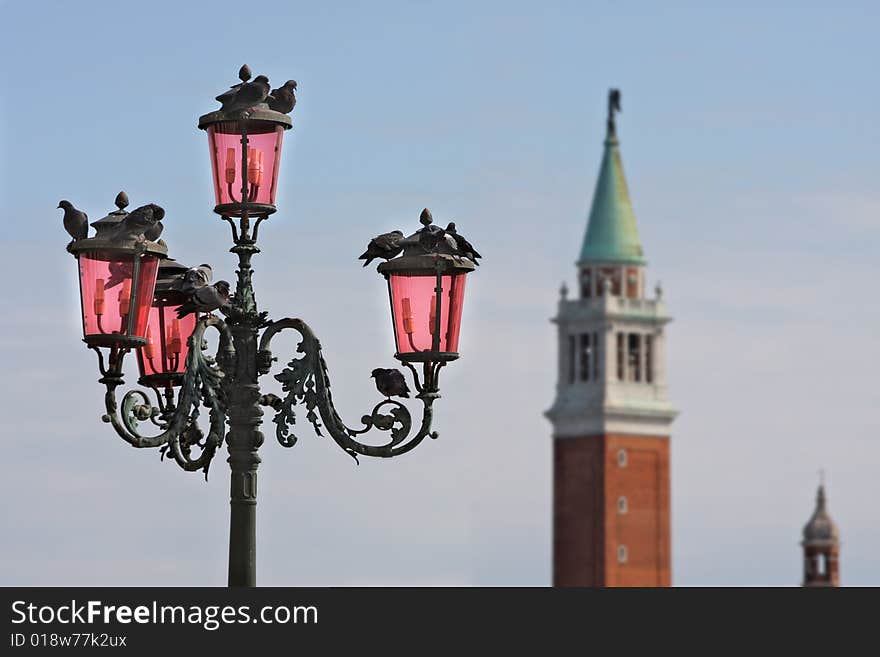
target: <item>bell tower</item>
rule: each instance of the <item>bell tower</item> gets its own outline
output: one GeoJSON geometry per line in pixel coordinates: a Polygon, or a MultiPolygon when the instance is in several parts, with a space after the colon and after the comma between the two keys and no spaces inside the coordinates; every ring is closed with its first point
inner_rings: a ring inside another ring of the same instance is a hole
{"type": "Polygon", "coordinates": [[[804,568],[803,587],[839,587],[839,539],[837,526],[833,521],[827,511],[824,485],[820,484],[817,493],[815,510],[803,530],[803,538],[802,543],[804,558],[804,568]]]}
{"type": "Polygon", "coordinates": [[[585,235],[577,265],[578,281],[576,298],[568,298],[568,288],[563,284],[555,322],[558,334],[558,374],[555,401],[546,415],[553,425],[553,586],[669,586],[671,582],[669,450],[670,425],[677,414],[667,400],[664,348],[666,324],[670,322],[658,283],[651,298],[646,295],[645,260],[622,166],[615,116],[620,109],[620,91],[610,90],[604,150],[585,235]]]}

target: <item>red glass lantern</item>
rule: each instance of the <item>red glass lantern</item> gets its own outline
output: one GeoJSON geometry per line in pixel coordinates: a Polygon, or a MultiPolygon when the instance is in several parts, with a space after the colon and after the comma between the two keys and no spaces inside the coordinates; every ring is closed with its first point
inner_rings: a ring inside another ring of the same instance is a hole
{"type": "Polygon", "coordinates": [[[136,347],[145,343],[148,315],[153,298],[159,262],[168,253],[164,245],[148,241],[122,240],[115,239],[114,229],[127,214],[123,208],[128,204],[121,193],[117,200],[118,210],[91,225],[98,231],[94,237],[78,240],[70,244],[68,250],[78,259],[82,318],[84,340],[89,346],[136,347]]]}
{"type": "Polygon", "coordinates": [[[187,268],[173,259],[166,259],[160,264],[153,302],[149,312],[145,337],[146,344],[138,349],[137,356],[140,373],[139,384],[158,388],[178,385],[182,383],[189,348],[188,339],[194,330],[197,320],[197,314],[189,314],[181,318],[177,318],[177,310],[186,300],[187,295],[179,291],[179,284],[187,268]]]}
{"type": "Polygon", "coordinates": [[[415,362],[434,362],[454,360],[458,357],[459,338],[464,297],[466,275],[475,268],[469,259],[451,255],[433,253],[421,255],[410,255],[390,260],[378,266],[378,271],[387,276],[396,348],[395,357],[401,360],[415,362]]]}
{"type": "Polygon", "coordinates": [[[84,338],[89,345],[103,346],[137,344],[145,337],[148,314],[153,295],[158,265],[158,257],[153,255],[108,251],[87,251],[78,254],[84,338]]]}
{"type": "Polygon", "coordinates": [[[249,216],[267,215],[275,212],[275,201],[284,130],[292,128],[292,121],[288,116],[260,105],[249,110],[246,118],[236,118],[223,111],[212,112],[201,117],[198,125],[208,133],[216,205],[215,212],[225,216],[241,217],[246,210],[249,216]]]}

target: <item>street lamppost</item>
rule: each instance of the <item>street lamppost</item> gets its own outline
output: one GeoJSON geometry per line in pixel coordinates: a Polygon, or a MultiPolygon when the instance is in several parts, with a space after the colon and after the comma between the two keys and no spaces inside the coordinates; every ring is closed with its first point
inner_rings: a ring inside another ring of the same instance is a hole
{"type": "Polygon", "coordinates": [[[416,394],[422,405],[422,419],[415,431],[408,407],[390,397],[407,393],[405,378],[396,370],[374,369],[378,389],[385,397],[361,418],[362,427],[350,428],[342,420],[333,403],[327,366],[317,337],[302,319],[272,320],[257,307],[252,282],[251,258],[256,252],[259,227],[274,211],[283,135],[293,125],[275,91],[267,97],[268,82],[262,75],[250,82],[250,70],[242,66],[241,83],[218,97],[224,107],[199,118],[199,127],[208,134],[217,214],[230,224],[233,244],[230,251],[238,256],[237,285],[231,299],[223,281],[210,285],[211,267],[188,268],[167,257],[167,246],[159,237],[164,210],[153,204],[128,212],[125,192],[117,195],[115,212],[91,224],[97,233],[89,238],[85,215],[64,201],[65,227],[75,239],[66,247],[78,260],[84,340],[98,355],[99,367],[106,390],[104,419],[134,448],[157,448],[187,471],[207,471],[217,449],[226,442],[231,470],[230,503],[229,586],[256,585],[256,499],[263,407],[273,407],[276,438],[283,447],[292,447],[298,438],[291,432],[296,404],[305,406],[306,418],[319,436],[325,431],[349,456],[393,457],[407,452],[437,433],[432,431],[433,401],[439,397],[438,372],[447,362],[456,359],[466,275],[473,270],[478,253],[454,229],[435,226],[427,209],[421,214],[422,227],[406,238],[399,230],[373,239],[362,259],[384,258],[378,269],[387,281],[396,349],[395,357],[412,373],[416,394]],[[259,377],[269,373],[274,360],[269,347],[274,335],[291,328],[301,336],[298,353],[274,378],[281,383],[284,397],[260,393],[259,377]],[[122,368],[125,355],[135,350],[140,372],[139,383],[155,392],[155,407],[144,389],[129,390],[117,402],[117,389],[124,384],[122,368]],[[390,434],[382,445],[363,444],[357,437],[374,429],[390,434]],[[218,333],[218,350],[212,358],[204,339],[209,328],[218,333]],[[208,411],[207,435],[197,422],[202,407],[208,411]],[[149,437],[140,431],[149,422],[158,433],[149,437]],[[206,312],[217,308],[225,318],[206,312]]]}

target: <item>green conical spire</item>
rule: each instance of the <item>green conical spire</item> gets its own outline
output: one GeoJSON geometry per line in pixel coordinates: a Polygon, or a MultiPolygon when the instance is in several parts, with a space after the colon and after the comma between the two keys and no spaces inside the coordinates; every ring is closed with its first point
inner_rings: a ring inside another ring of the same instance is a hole
{"type": "Polygon", "coordinates": [[[578,264],[601,262],[641,265],[645,263],[640,240],[624,174],[614,120],[614,109],[619,110],[619,92],[612,90],[609,96],[609,116],[603,158],[590,212],[588,226],[578,264]]]}

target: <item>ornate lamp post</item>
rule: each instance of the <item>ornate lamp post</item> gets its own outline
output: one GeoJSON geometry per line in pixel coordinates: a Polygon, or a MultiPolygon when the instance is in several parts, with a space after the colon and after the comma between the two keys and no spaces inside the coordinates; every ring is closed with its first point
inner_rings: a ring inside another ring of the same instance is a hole
{"type": "Polygon", "coordinates": [[[295,404],[305,405],[306,417],[320,436],[325,432],[350,456],[392,457],[408,452],[429,436],[438,437],[432,430],[433,403],[439,396],[438,372],[447,362],[456,359],[466,274],[473,270],[478,253],[453,229],[435,226],[427,209],[421,214],[422,227],[406,239],[399,230],[373,239],[362,259],[385,258],[378,270],[388,281],[397,358],[411,371],[423,416],[416,430],[408,407],[391,397],[407,390],[404,377],[396,370],[374,369],[377,387],[386,397],[361,418],[362,427],[348,428],[333,404],[327,367],[317,337],[301,319],[270,320],[257,306],[252,283],[251,257],[256,254],[259,225],[274,211],[283,133],[291,127],[293,81],[269,94],[268,80],[260,75],[252,82],[245,66],[240,73],[242,82],[217,98],[224,107],[201,117],[198,125],[208,133],[215,195],[215,212],[231,225],[233,251],[238,257],[236,293],[229,299],[222,281],[209,286],[211,271],[207,266],[189,269],[167,258],[167,247],[159,237],[164,210],[152,204],[127,213],[128,198],[120,192],[116,210],[94,224],[96,235],[88,238],[84,215],[64,201],[66,230],[75,238],[67,247],[79,262],[84,340],[99,355],[100,382],[106,386],[104,419],[134,448],[158,448],[187,471],[207,471],[218,447],[226,443],[231,471],[230,512],[229,586],[256,585],[256,499],[263,407],[273,407],[276,437],[282,446],[292,447],[298,438],[291,432],[295,404]],[[269,373],[274,360],[269,348],[274,335],[289,328],[301,335],[298,353],[274,378],[281,383],[285,398],[260,393],[259,377],[269,373]],[[122,366],[125,355],[136,349],[142,385],[155,391],[156,407],[143,389],[129,390],[117,403],[117,389],[124,384],[122,366]],[[382,445],[363,444],[357,437],[374,429],[390,434],[382,445]],[[205,333],[211,328],[219,333],[219,348],[213,357],[206,353],[205,333]],[[208,411],[207,433],[197,423],[202,408],[208,411]],[[147,421],[159,432],[147,437],[139,428],[147,421]],[[218,308],[225,320],[209,312],[218,308]],[[414,364],[422,364],[421,378],[414,364]]]}

